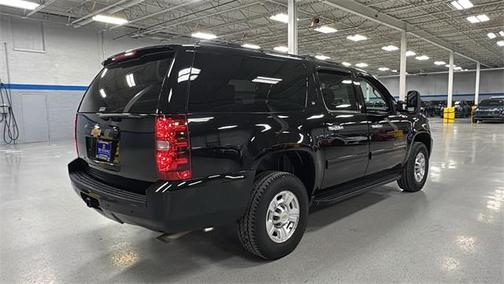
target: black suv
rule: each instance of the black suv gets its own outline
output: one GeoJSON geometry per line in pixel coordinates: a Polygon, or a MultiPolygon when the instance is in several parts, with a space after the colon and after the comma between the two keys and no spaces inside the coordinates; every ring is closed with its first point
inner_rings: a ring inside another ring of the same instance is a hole
{"type": "Polygon", "coordinates": [[[78,109],[75,124],[75,135],[78,158],[69,164],[69,174],[74,189],[87,205],[105,216],[118,222],[139,225],[156,231],[169,232],[236,224],[242,244],[249,252],[266,259],[275,259],[287,255],[297,246],[305,231],[309,205],[335,202],[363,192],[375,186],[398,180],[399,186],[407,192],[420,191],[426,180],[432,143],[428,120],[420,112],[419,93],[409,92],[407,102],[397,103],[382,84],[364,71],[308,58],[245,49],[228,45],[197,44],[157,46],[125,52],[107,59],[102,70],[90,85],[78,109]]]}

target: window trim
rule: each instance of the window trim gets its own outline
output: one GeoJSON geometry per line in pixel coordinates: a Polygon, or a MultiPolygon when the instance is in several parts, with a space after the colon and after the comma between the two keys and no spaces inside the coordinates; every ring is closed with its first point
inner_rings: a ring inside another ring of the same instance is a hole
{"type": "Polygon", "coordinates": [[[363,103],[362,108],[364,113],[375,114],[393,114],[395,113],[395,109],[393,105],[393,100],[392,100],[390,95],[388,92],[384,94],[383,90],[370,80],[369,80],[367,76],[364,76],[360,74],[355,78],[359,82],[364,81],[371,85],[371,86],[379,92],[385,102],[388,106],[388,111],[370,110],[368,110],[367,105],[366,107],[364,95],[359,85],[358,90],[359,96],[360,96],[363,103]]]}
{"type": "Polygon", "coordinates": [[[344,112],[345,113],[354,113],[358,114],[362,113],[363,107],[359,98],[359,96],[356,92],[354,83],[352,88],[355,99],[357,105],[357,109],[353,110],[332,110],[328,108],[323,95],[321,87],[321,81],[318,73],[325,71],[331,73],[336,73],[347,74],[352,81],[353,82],[355,78],[351,71],[328,67],[315,67],[315,74],[317,81],[317,91],[325,108],[327,112],[332,113],[344,112]]]}

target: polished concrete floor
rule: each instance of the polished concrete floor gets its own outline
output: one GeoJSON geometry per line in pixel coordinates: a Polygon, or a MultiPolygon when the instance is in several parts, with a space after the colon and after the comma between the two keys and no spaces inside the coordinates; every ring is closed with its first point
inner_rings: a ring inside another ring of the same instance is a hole
{"type": "Polygon", "coordinates": [[[307,231],[298,248],[291,255],[274,262],[259,261],[246,255],[232,234],[221,228],[207,233],[198,231],[169,237],[134,226],[115,223],[88,209],[70,188],[65,165],[74,157],[74,147],[72,142],[21,145],[16,147],[0,147],[0,283],[29,282],[191,282],[291,282],[349,282],[356,283],[425,282],[429,283],[454,282],[504,283],[504,124],[483,124],[473,125],[461,119],[455,125],[444,125],[434,118],[432,122],[435,145],[431,160],[430,177],[423,192],[411,194],[401,193],[395,183],[382,186],[373,191],[329,207],[312,210],[307,231]]]}

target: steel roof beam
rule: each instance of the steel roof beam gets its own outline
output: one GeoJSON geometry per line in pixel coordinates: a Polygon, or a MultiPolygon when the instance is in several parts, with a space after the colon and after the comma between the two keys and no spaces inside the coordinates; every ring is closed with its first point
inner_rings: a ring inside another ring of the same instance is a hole
{"type": "Polygon", "coordinates": [[[350,13],[355,14],[364,18],[401,31],[405,31],[414,35],[430,43],[446,50],[455,52],[458,55],[474,62],[478,62],[480,61],[470,57],[457,50],[457,48],[451,44],[441,39],[418,27],[384,13],[378,11],[365,5],[363,5],[352,0],[333,0],[331,1],[321,0],[319,1],[329,6],[343,10],[350,13]]]}
{"type": "Polygon", "coordinates": [[[44,3],[40,5],[36,8],[28,13],[25,17],[26,18],[27,18],[41,10],[45,8],[56,1],[57,0],[49,0],[44,3]]]}
{"type": "MultiPolygon", "coordinates": [[[[187,2],[173,6],[169,7],[153,13],[148,14],[144,16],[130,20],[128,24],[130,24],[148,19],[159,15],[167,13],[171,11],[186,7],[187,6],[194,4],[201,1],[202,0],[192,0],[187,2]]],[[[121,25],[117,25],[110,28],[111,30],[119,27],[123,27],[121,25]]]]}
{"type": "Polygon", "coordinates": [[[122,0],[115,3],[98,10],[95,11],[85,16],[73,21],[72,24],[75,27],[80,27],[88,24],[92,22],[94,20],[90,19],[94,16],[104,12],[108,14],[113,14],[139,4],[145,1],[146,0],[122,0]]]}

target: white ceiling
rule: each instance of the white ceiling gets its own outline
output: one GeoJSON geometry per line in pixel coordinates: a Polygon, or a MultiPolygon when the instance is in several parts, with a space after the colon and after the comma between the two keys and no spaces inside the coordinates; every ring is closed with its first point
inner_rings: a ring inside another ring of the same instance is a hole
{"type": "MultiPolygon", "coordinates": [[[[270,19],[271,15],[282,12],[287,13],[287,0],[225,0],[220,1],[174,0],[102,0],[98,1],[54,0],[40,1],[42,8],[29,17],[34,19],[43,17],[47,20],[69,23],[77,29],[87,25],[94,25],[105,29],[116,37],[154,38],[168,42],[193,42],[189,35],[196,31],[206,31],[217,35],[219,40],[238,43],[251,43],[259,45],[264,49],[271,49],[275,46],[287,44],[287,25],[270,19]],[[126,18],[130,21],[127,25],[118,27],[92,22],[90,18],[97,13],[110,14],[126,18]]],[[[457,48],[458,52],[479,61],[485,67],[504,67],[504,47],[497,46],[496,42],[504,38],[489,39],[486,33],[504,31],[504,0],[471,0],[475,7],[465,10],[457,10],[452,7],[449,0],[355,0],[355,1],[421,29],[457,48]],[[487,22],[472,24],[466,20],[467,16],[485,14],[491,19],[487,22]]],[[[347,12],[324,3],[334,1],[298,0],[299,34],[299,53],[312,55],[323,54],[331,57],[333,61],[340,62],[344,61],[352,63],[365,62],[370,66],[366,68],[374,73],[391,74],[390,71],[382,72],[377,70],[380,66],[399,70],[399,51],[387,52],[380,48],[392,44],[400,47],[400,32],[384,25],[347,12]],[[321,24],[329,25],[339,30],[335,33],[325,34],[314,31],[310,24],[314,16],[320,18],[321,24]],[[346,37],[357,33],[367,36],[368,40],[357,42],[349,41],[346,37]]],[[[424,61],[419,61],[409,56],[407,70],[411,73],[447,70],[445,66],[437,66],[432,63],[439,60],[448,62],[448,51],[408,33],[408,50],[414,50],[418,55],[427,54],[431,59],[424,61]]],[[[455,56],[455,64],[464,68],[474,68],[475,63],[461,56],[455,56]]],[[[26,16],[28,12],[18,9],[1,7],[0,14],[26,16]]]]}

